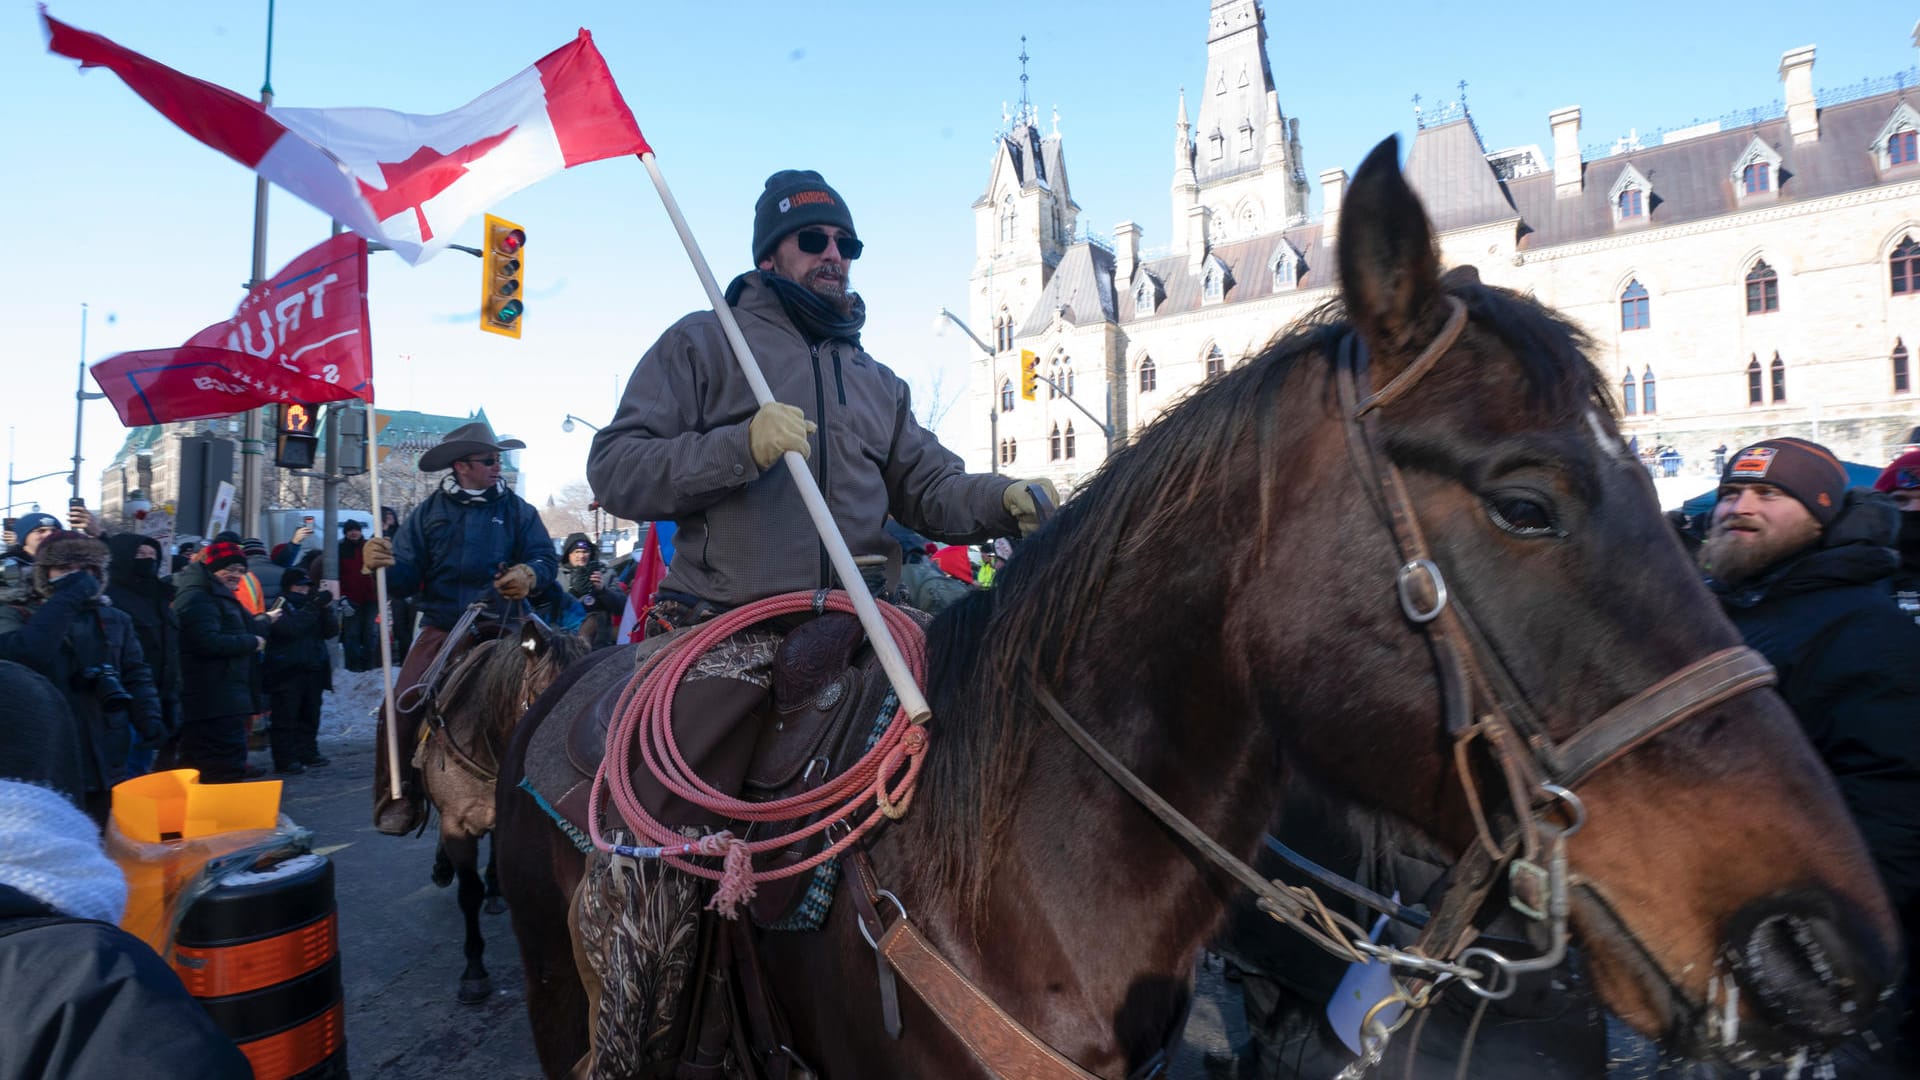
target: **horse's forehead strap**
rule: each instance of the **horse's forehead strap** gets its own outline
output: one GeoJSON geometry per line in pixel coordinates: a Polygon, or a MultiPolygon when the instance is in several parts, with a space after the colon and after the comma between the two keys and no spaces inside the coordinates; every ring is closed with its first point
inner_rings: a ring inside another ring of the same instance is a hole
{"type": "Polygon", "coordinates": [[[1467,313],[1465,304],[1457,297],[1448,294],[1445,298],[1450,308],[1449,315],[1442,329],[1409,366],[1391,380],[1386,386],[1364,398],[1353,412],[1353,418],[1357,420],[1373,410],[1390,404],[1407,393],[1456,342],[1466,325],[1467,313]]]}

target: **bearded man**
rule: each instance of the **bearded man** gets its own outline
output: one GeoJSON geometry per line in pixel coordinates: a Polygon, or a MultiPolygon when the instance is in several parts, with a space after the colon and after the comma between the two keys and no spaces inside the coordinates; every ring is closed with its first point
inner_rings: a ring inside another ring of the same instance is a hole
{"type": "Polygon", "coordinates": [[[1698,555],[1709,585],[1749,646],[1763,653],[1778,673],[1780,691],[1836,780],[1903,922],[1910,943],[1920,934],[1920,628],[1894,605],[1890,582],[1899,564],[1894,546],[1898,515],[1888,496],[1865,488],[1849,490],[1846,471],[1828,448],[1797,438],[1776,438],[1746,446],[1731,456],[1722,478],[1709,535],[1698,555]]]}

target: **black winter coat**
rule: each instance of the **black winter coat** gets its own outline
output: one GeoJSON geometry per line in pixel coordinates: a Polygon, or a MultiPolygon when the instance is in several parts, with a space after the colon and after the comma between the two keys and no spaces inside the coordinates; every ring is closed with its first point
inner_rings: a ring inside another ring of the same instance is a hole
{"type": "Polygon", "coordinates": [[[253,686],[253,670],[260,644],[255,638],[267,636],[268,620],[250,615],[232,593],[200,563],[192,563],[174,575],[175,596],[172,606],[180,621],[182,669],[181,707],[185,722],[258,712],[253,686]]]}
{"type": "Polygon", "coordinates": [[[282,595],[287,604],[282,615],[269,631],[264,666],[264,686],[270,690],[277,689],[300,676],[316,673],[327,676],[321,685],[331,689],[331,659],[326,642],[340,633],[332,602],[316,603],[312,594],[304,595],[289,592],[282,595]]]}
{"type": "Polygon", "coordinates": [[[83,791],[106,791],[123,778],[135,731],[146,745],[158,746],[166,734],[159,698],[132,619],[97,593],[97,581],[83,571],[54,582],[49,597],[36,594],[31,587],[14,593],[0,607],[0,659],[17,662],[41,674],[66,698],[79,744],[83,791]],[[88,669],[111,664],[131,700],[124,711],[106,712],[95,684],[84,675],[88,669]]]}
{"type": "Polygon", "coordinates": [[[244,1080],[254,1075],[245,1057],[189,994],[169,966],[146,943],[107,923],[54,916],[49,908],[17,890],[0,885],[0,995],[9,1005],[0,1016],[0,1078],[81,1077],[134,1077],[244,1080]]]}
{"type": "Polygon", "coordinates": [[[178,730],[180,723],[180,684],[179,619],[171,607],[174,594],[172,584],[158,576],[161,559],[135,559],[134,550],[143,545],[152,547],[157,554],[164,554],[158,541],[134,534],[116,534],[104,538],[112,553],[107,592],[115,607],[131,617],[158,693],[164,724],[170,733],[178,730]]]}
{"type": "Polygon", "coordinates": [[[389,596],[413,598],[424,624],[450,630],[468,605],[485,598],[494,614],[503,613],[505,603],[489,587],[502,565],[526,564],[535,573],[534,594],[555,581],[557,563],[551,538],[534,508],[503,485],[497,485],[481,497],[471,497],[444,486],[409,515],[394,543],[395,565],[388,570],[389,596]]]}
{"type": "Polygon", "coordinates": [[[1812,744],[1833,773],[1896,906],[1911,912],[1920,900],[1920,662],[1920,628],[1894,605],[1889,581],[1896,568],[1892,504],[1883,497],[1855,489],[1820,545],[1781,563],[1755,581],[1733,589],[1708,581],[1748,645],[1760,651],[1779,673],[1779,690],[1799,719],[1812,744]]]}

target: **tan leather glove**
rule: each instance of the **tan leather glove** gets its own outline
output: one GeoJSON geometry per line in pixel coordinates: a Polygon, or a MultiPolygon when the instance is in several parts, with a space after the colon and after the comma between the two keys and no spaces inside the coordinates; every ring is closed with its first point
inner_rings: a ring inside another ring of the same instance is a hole
{"type": "Polygon", "coordinates": [[[777,402],[772,402],[761,406],[751,421],[749,428],[750,453],[761,471],[771,469],[785,451],[795,451],[805,458],[810,455],[809,435],[816,430],[816,424],[805,419],[803,411],[797,407],[777,402]]]}
{"type": "Polygon", "coordinates": [[[362,572],[368,574],[378,569],[390,567],[395,564],[391,539],[380,537],[375,537],[365,541],[362,548],[362,572]]]}
{"type": "Polygon", "coordinates": [[[1038,485],[1056,509],[1059,504],[1059,497],[1052,482],[1044,478],[1018,480],[1006,488],[1003,494],[1003,506],[1014,517],[1020,528],[1022,537],[1030,535],[1040,527],[1039,514],[1033,496],[1026,490],[1029,484],[1038,485]]]}
{"type": "Polygon", "coordinates": [[[493,580],[493,587],[506,600],[523,600],[533,589],[536,582],[535,572],[525,564],[518,564],[503,571],[493,580]]]}

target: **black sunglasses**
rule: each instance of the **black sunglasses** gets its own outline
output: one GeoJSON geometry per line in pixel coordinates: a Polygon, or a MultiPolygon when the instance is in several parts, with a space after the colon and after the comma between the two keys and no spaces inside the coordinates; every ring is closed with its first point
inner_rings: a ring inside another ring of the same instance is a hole
{"type": "Polygon", "coordinates": [[[459,459],[465,463],[490,467],[496,465],[499,461],[498,456],[489,456],[485,457],[472,457],[459,459]]]}
{"type": "MultiPolygon", "coordinates": [[[[830,238],[822,231],[809,229],[800,231],[796,235],[796,244],[802,252],[811,255],[822,254],[826,249],[830,238]]],[[[848,260],[857,260],[862,254],[864,247],[863,242],[854,237],[842,234],[831,238],[841,256],[848,260]]]]}

